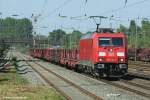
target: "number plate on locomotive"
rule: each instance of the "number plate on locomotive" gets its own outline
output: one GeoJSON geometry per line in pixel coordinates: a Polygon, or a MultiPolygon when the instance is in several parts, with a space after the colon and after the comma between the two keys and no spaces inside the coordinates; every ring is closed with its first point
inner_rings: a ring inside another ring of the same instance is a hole
{"type": "Polygon", "coordinates": [[[109,56],[114,56],[114,53],[113,52],[109,52],[109,56]]]}
{"type": "Polygon", "coordinates": [[[110,62],[115,62],[117,60],[113,58],[107,58],[107,61],[110,62]]]}

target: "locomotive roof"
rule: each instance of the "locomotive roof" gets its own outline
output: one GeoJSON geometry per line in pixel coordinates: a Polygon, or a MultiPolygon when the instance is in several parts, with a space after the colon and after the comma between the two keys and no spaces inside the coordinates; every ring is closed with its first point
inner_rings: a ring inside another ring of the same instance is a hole
{"type": "Polygon", "coordinates": [[[101,37],[125,37],[125,34],[121,33],[100,33],[102,34],[94,33],[101,37]]]}
{"type": "Polygon", "coordinates": [[[99,28],[98,31],[98,33],[114,33],[112,28],[99,28]]]}
{"type": "Polygon", "coordinates": [[[92,36],[96,36],[96,35],[100,37],[124,37],[126,36],[122,33],[99,33],[96,32],[92,33],[88,33],[82,36],[81,39],[89,39],[94,37],[92,36]]]}

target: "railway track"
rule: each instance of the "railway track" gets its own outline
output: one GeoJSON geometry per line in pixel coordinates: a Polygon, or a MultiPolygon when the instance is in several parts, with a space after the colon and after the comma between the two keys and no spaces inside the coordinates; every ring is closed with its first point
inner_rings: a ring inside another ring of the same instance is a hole
{"type": "Polygon", "coordinates": [[[150,71],[150,63],[141,62],[137,61],[139,62],[135,61],[129,61],[129,67],[134,68],[132,69],[137,69],[146,71],[150,71]],[[141,68],[141,66],[142,66],[142,67],[141,68]]]}
{"type": "MultiPolygon", "coordinates": [[[[150,87],[146,86],[136,83],[131,82],[126,80],[121,79],[119,82],[117,81],[118,82],[109,81],[105,79],[97,79],[103,82],[111,85],[122,89],[136,94],[141,96],[146,97],[150,99],[150,94],[148,93],[146,93],[136,89],[137,88],[130,88],[129,86],[131,86],[132,86],[144,89],[147,91],[150,91],[150,87]],[[124,85],[120,84],[119,85],[120,82],[125,83],[126,85],[124,85]],[[126,84],[127,86],[128,85],[127,87],[126,84]]],[[[83,74],[89,77],[93,77],[92,78],[94,77],[86,74],[83,74]]],[[[33,59],[29,57],[27,57],[30,59],[33,59]]],[[[39,65],[39,63],[35,62],[36,63],[39,65]]],[[[45,70],[48,70],[46,67],[45,70]]]]}
{"type": "MultiPolygon", "coordinates": [[[[128,86],[134,86],[139,88],[139,87],[146,90],[150,91],[150,87],[147,87],[147,86],[135,83],[125,80],[121,79],[121,80],[115,82],[104,79],[96,79],[103,82],[109,84],[118,88],[120,88],[127,91],[134,93],[141,96],[146,97],[150,99],[150,92],[148,93],[146,93],[136,89],[137,88],[131,88],[128,86]],[[127,85],[118,84],[120,83],[120,81],[125,84],[127,85]]],[[[90,77],[94,78],[92,76],[85,74],[83,74],[89,77],[90,77]]]]}
{"type": "Polygon", "coordinates": [[[12,58],[12,52],[8,52],[7,56],[5,58],[1,58],[0,61],[1,61],[0,66],[0,70],[2,70],[9,65],[12,58]]]}
{"type": "Polygon", "coordinates": [[[131,64],[130,63],[129,68],[134,69],[140,71],[150,71],[150,65],[146,65],[145,67],[145,65],[137,64],[131,64]],[[142,66],[142,67],[141,68],[141,66],[142,66]]]}
{"type": "Polygon", "coordinates": [[[114,86],[137,94],[147,98],[146,97],[150,99],[150,93],[146,93],[146,92],[144,92],[137,89],[137,88],[139,88],[139,86],[142,87],[143,90],[143,87],[146,87],[142,85],[139,85],[139,84],[138,85],[130,82],[127,82],[127,81],[121,81],[123,84],[120,84],[120,82],[111,82],[106,80],[100,80],[104,82],[114,86]],[[131,88],[132,86],[136,86],[134,88],[131,88]],[[126,84],[124,85],[124,84],[126,84]],[[138,87],[136,88],[136,87],[138,87]],[[130,87],[131,86],[131,87],[130,87]]]}
{"type": "Polygon", "coordinates": [[[120,81],[125,83],[131,85],[142,88],[146,90],[150,91],[150,87],[148,86],[143,85],[138,83],[132,82],[125,80],[121,79],[120,81]]]}
{"type": "Polygon", "coordinates": [[[129,70],[128,68],[129,75],[131,75],[139,77],[150,80],[150,63],[146,63],[139,61],[129,61],[129,70]]]}
{"type": "MultiPolygon", "coordinates": [[[[72,100],[73,98],[73,97],[69,95],[65,92],[61,89],[63,88],[61,88],[53,82],[47,79],[43,73],[39,71],[41,70],[37,69],[38,68],[37,65],[38,66],[43,69],[43,71],[45,70],[47,74],[50,73],[54,75],[59,81],[60,79],[65,83],[67,83],[66,87],[68,87],[68,86],[73,88],[75,89],[71,89],[73,90],[76,89],[74,90],[78,90],[78,94],[82,94],[77,96],[79,96],[79,97],[84,95],[87,99],[87,97],[95,100],[103,100],[102,98],[90,92],[85,89],[84,89],[78,85],[67,79],[59,75],[51,70],[40,64],[36,62],[26,62],[26,63],[32,67],[46,82],[51,86],[52,86],[60,93],[68,100],[72,100]],[[36,65],[36,67],[33,66],[33,63],[36,65]]],[[[23,59],[28,60],[28,58],[26,58],[23,54],[23,57],[20,56],[21,55],[19,55],[22,59],[23,58],[23,59]]]]}

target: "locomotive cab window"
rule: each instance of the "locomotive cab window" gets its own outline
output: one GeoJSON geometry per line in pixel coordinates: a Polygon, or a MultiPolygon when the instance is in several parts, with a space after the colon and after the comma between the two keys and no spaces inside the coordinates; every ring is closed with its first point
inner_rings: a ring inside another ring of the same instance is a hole
{"type": "Polygon", "coordinates": [[[112,37],[114,38],[99,38],[99,46],[123,46],[123,38],[118,38],[112,37]]]}
{"type": "Polygon", "coordinates": [[[121,38],[112,38],[112,45],[115,46],[123,46],[123,39],[121,38]]]}
{"type": "Polygon", "coordinates": [[[110,46],[110,40],[112,39],[108,38],[99,38],[99,46],[110,46]]]}

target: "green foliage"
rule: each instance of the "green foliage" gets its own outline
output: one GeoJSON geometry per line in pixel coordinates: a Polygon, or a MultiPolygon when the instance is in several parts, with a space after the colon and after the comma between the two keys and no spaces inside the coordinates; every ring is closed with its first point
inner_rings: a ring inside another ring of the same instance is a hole
{"type": "Polygon", "coordinates": [[[63,41],[66,34],[66,32],[60,29],[56,29],[58,30],[53,30],[53,31],[49,33],[49,37],[50,43],[52,46],[61,46],[62,43],[61,42],[63,41]]]}
{"type": "Polygon", "coordinates": [[[74,30],[70,35],[69,39],[70,37],[69,41],[70,45],[69,48],[79,48],[79,43],[82,33],[80,31],[76,30],[74,30]]]}
{"type": "Polygon", "coordinates": [[[121,24],[120,25],[120,26],[117,30],[117,32],[122,32],[126,34],[130,33],[128,32],[128,28],[121,24]]]}
{"type": "Polygon", "coordinates": [[[144,35],[150,36],[150,22],[148,20],[144,20],[140,23],[142,23],[142,30],[143,34],[146,34],[144,35]]]}
{"type": "Polygon", "coordinates": [[[130,35],[131,33],[132,35],[136,33],[136,24],[134,20],[131,20],[129,28],[130,35]]]}
{"type": "Polygon", "coordinates": [[[56,29],[58,30],[53,30],[53,31],[49,33],[49,38],[51,46],[58,46],[62,48],[70,49],[75,48],[79,48],[79,41],[82,34],[80,31],[76,30],[75,29],[72,33],[68,34],[64,31],[60,29],[56,29]]]}
{"type": "Polygon", "coordinates": [[[76,30],[75,29],[72,33],[68,34],[65,35],[62,41],[62,45],[61,46],[62,48],[71,49],[75,49],[79,48],[79,41],[81,37],[82,33],[80,31],[76,30]]]}
{"type": "Polygon", "coordinates": [[[15,66],[8,66],[6,70],[5,68],[3,71],[3,74],[1,71],[0,80],[0,100],[17,100],[21,99],[26,100],[65,100],[65,98],[58,94],[54,89],[50,88],[47,86],[33,86],[29,84],[28,80],[25,79],[20,76],[17,72],[16,68],[13,67],[15,66]],[[9,97],[11,98],[6,98],[9,97]],[[15,97],[17,98],[12,98],[15,97]],[[20,98],[21,97],[23,98],[20,98]]]}
{"type": "Polygon", "coordinates": [[[32,23],[29,19],[25,18],[21,19],[16,19],[9,17],[5,18],[7,19],[0,19],[0,36],[3,37],[10,37],[14,38],[12,37],[27,38],[31,38],[32,36],[32,30],[33,28],[32,23]]]}
{"type": "Polygon", "coordinates": [[[122,32],[126,34],[128,37],[128,39],[129,47],[134,48],[134,47],[141,48],[149,48],[150,46],[150,40],[149,42],[150,38],[150,23],[149,21],[144,19],[144,20],[141,21],[141,27],[135,24],[137,23],[133,20],[131,20],[129,28],[122,25],[120,25],[120,26],[117,30],[118,32],[122,32]]]}

